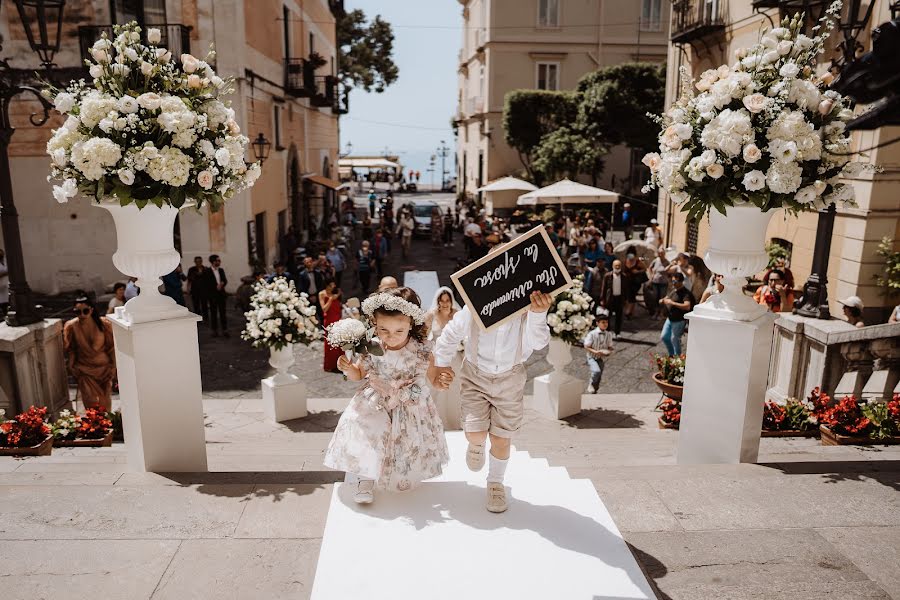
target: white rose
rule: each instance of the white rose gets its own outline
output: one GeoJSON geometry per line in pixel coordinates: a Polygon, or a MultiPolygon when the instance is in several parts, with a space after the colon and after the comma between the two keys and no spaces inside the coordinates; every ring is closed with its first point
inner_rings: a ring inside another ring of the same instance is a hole
{"type": "Polygon", "coordinates": [[[89,73],[93,79],[99,79],[103,74],[103,68],[99,65],[94,64],[89,69],[89,73]]]}
{"type": "Polygon", "coordinates": [[[182,65],[182,70],[186,73],[190,74],[196,72],[200,65],[200,61],[195,57],[190,54],[182,54],[180,58],[182,65]]]}
{"type": "Polygon", "coordinates": [[[122,168],[117,173],[120,180],[124,185],[129,186],[133,184],[135,179],[134,171],[126,168],[122,168]]]}
{"type": "Polygon", "coordinates": [[[113,73],[122,77],[126,77],[131,71],[130,67],[123,64],[114,64],[111,68],[113,73]]]}
{"type": "Polygon", "coordinates": [[[62,185],[53,187],[53,195],[58,203],[66,203],[70,197],[74,197],[77,193],[77,184],[75,179],[68,178],[63,181],[62,185]]]}
{"type": "Polygon", "coordinates": [[[103,64],[109,63],[110,59],[109,53],[105,50],[101,49],[92,49],[91,53],[93,57],[98,63],[103,64]]]}
{"type": "Polygon", "coordinates": [[[61,168],[66,166],[67,162],[68,162],[65,149],[63,148],[58,148],[50,152],[51,159],[54,165],[61,168]]]}
{"type": "Polygon", "coordinates": [[[716,163],[706,166],[706,171],[709,176],[714,179],[720,178],[724,173],[724,168],[721,164],[716,163]]]}
{"type": "Polygon", "coordinates": [[[743,151],[743,157],[746,162],[750,163],[754,163],[761,159],[762,153],[758,147],[755,144],[751,143],[744,146],[743,151]]]}
{"type": "Polygon", "coordinates": [[[742,101],[743,105],[752,113],[758,113],[763,111],[769,104],[770,100],[760,93],[755,93],[744,97],[742,101]]]}
{"type": "Polygon", "coordinates": [[[194,89],[199,89],[201,86],[201,79],[197,74],[193,74],[188,77],[188,87],[194,89]]]}
{"type": "Polygon", "coordinates": [[[675,132],[679,138],[683,140],[687,140],[691,138],[693,133],[692,127],[688,124],[683,124],[679,123],[672,126],[675,132]]]}
{"type": "Polygon", "coordinates": [[[139,104],[135,98],[129,95],[123,95],[118,101],[118,108],[120,112],[127,114],[131,114],[137,112],[139,108],[139,104]]]}
{"type": "Polygon", "coordinates": [[[643,157],[642,162],[645,165],[650,168],[651,172],[656,172],[661,164],[661,156],[657,153],[648,153],[643,157]]]}
{"type": "Polygon", "coordinates": [[[662,135],[662,143],[669,148],[674,149],[681,149],[682,141],[675,129],[675,126],[669,126],[664,131],[662,135]]]}
{"type": "Polygon", "coordinates": [[[791,41],[785,40],[778,43],[776,47],[777,52],[782,56],[784,56],[790,53],[793,45],[791,41]]]}
{"type": "Polygon", "coordinates": [[[769,143],[769,153],[775,160],[784,163],[793,162],[797,157],[798,150],[796,142],[777,139],[769,143]]]}
{"type": "Polygon", "coordinates": [[[758,55],[754,54],[741,59],[741,65],[747,69],[751,70],[757,66],[759,62],[760,58],[758,55]]]}
{"type": "Polygon", "coordinates": [[[124,53],[127,58],[132,61],[135,62],[140,58],[137,52],[134,48],[128,47],[130,48],[126,48],[124,53]]]}
{"type": "Polygon", "coordinates": [[[160,95],[150,92],[139,95],[136,100],[140,106],[147,110],[155,110],[159,108],[161,100],[160,95]]]}
{"type": "Polygon", "coordinates": [[[110,133],[114,129],[115,125],[115,121],[109,118],[105,118],[100,121],[98,125],[101,130],[106,133],[110,133]]]}
{"type": "Polygon", "coordinates": [[[796,63],[792,62],[788,62],[783,65],[779,71],[780,76],[790,79],[796,78],[800,71],[799,67],[796,63]]]}
{"type": "Polygon", "coordinates": [[[744,175],[742,182],[745,189],[749,191],[756,191],[765,187],[765,174],[759,170],[752,170],[744,175]]]}
{"type": "Polygon", "coordinates": [[[215,153],[215,157],[216,161],[219,166],[223,167],[227,166],[230,162],[231,158],[230,154],[227,148],[219,148],[215,153]]]}
{"type": "Polygon", "coordinates": [[[147,31],[147,38],[149,43],[154,45],[160,43],[161,39],[161,33],[160,29],[156,28],[149,28],[147,31]]]}
{"type": "Polygon", "coordinates": [[[61,92],[56,97],[54,101],[54,105],[57,110],[62,113],[68,113],[75,105],[75,98],[72,94],[65,92],[61,92]]]}
{"type": "Polygon", "coordinates": [[[207,189],[211,189],[213,184],[214,177],[211,171],[207,170],[204,170],[197,174],[197,182],[202,188],[207,189]]]}
{"type": "Polygon", "coordinates": [[[153,70],[153,65],[148,62],[142,62],[140,66],[141,73],[145,76],[150,76],[153,70]]]}
{"type": "Polygon", "coordinates": [[[170,62],[172,57],[171,52],[163,48],[157,48],[155,52],[156,57],[158,62],[165,64],[170,62]]]}
{"type": "Polygon", "coordinates": [[[802,204],[809,204],[813,202],[817,199],[818,194],[816,192],[814,187],[811,185],[805,187],[801,189],[796,193],[794,198],[798,202],[802,204]]]}
{"type": "Polygon", "coordinates": [[[110,40],[106,38],[100,38],[93,44],[92,48],[96,50],[106,50],[111,48],[112,44],[110,40]]]}
{"type": "Polygon", "coordinates": [[[777,62],[779,58],[778,52],[774,50],[765,53],[762,57],[762,64],[769,64],[777,62]]]}
{"type": "Polygon", "coordinates": [[[701,165],[705,167],[715,163],[717,158],[716,154],[714,150],[705,150],[700,156],[701,165]]]}
{"type": "Polygon", "coordinates": [[[772,29],[769,33],[776,38],[785,38],[788,34],[788,30],[783,27],[777,27],[772,29]]]}

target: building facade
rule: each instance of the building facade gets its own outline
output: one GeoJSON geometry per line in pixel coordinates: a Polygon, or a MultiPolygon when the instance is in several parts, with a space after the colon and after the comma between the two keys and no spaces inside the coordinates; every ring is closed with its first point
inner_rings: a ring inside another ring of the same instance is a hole
{"type": "MultiPolygon", "coordinates": [[[[855,294],[862,299],[866,308],[864,318],[870,324],[886,321],[889,309],[897,302],[883,295],[875,280],[875,275],[884,270],[884,261],[877,254],[878,245],[884,237],[900,239],[900,144],[895,143],[868,151],[868,159],[883,169],[882,173],[862,175],[853,181],[858,208],[838,208],[834,226],[827,277],[831,315],[841,316],[841,307],[836,301],[855,294]]],[[[676,99],[679,70],[684,66],[695,79],[706,69],[733,63],[736,49],[756,44],[763,27],[771,27],[782,18],[802,10],[804,3],[798,1],[758,0],[754,1],[696,0],[674,0],[672,8],[670,36],[673,43],[668,56],[666,106],[676,99]]],[[[767,234],[767,242],[777,242],[791,251],[790,266],[799,289],[811,274],[818,219],[817,213],[807,213],[794,218],[780,211],[772,218],[767,234]]],[[[660,199],[658,217],[664,231],[666,243],[702,256],[707,247],[708,227],[706,222],[690,223],[663,193],[660,199]]],[[[874,6],[857,40],[864,51],[871,50],[871,30],[892,18],[889,2],[862,3],[856,20],[865,15],[868,3],[874,6]]],[[[853,135],[853,149],[857,151],[869,149],[898,137],[899,127],[883,127],[873,131],[860,131],[853,135]]],[[[842,34],[836,32],[830,41],[832,50],[821,59],[823,70],[831,59],[840,56],[836,45],[842,41],[842,34]]],[[[808,0],[805,5],[813,20],[829,5],[828,1],[808,0]]],[[[858,3],[845,3],[842,20],[849,22],[848,6],[858,3]]]]}
{"type": "MultiPolygon", "coordinates": [[[[599,68],[634,61],[663,62],[666,57],[668,40],[669,2],[662,0],[459,0],[462,7],[463,33],[458,72],[458,109],[454,119],[458,126],[457,145],[458,190],[472,197],[476,189],[490,181],[507,175],[522,176],[524,167],[518,154],[506,144],[502,127],[503,100],[508,92],[521,89],[573,90],[582,76],[599,68]]],[[[628,148],[616,147],[607,158],[604,173],[599,183],[600,187],[615,188],[614,180],[628,180],[632,160],[628,148]]]]}
{"type": "MultiPolygon", "coordinates": [[[[303,239],[314,237],[335,206],[339,128],[339,115],[346,112],[346,99],[338,82],[335,19],[344,3],[326,0],[89,0],[66,3],[61,46],[54,63],[74,71],[82,64],[88,48],[102,31],[111,32],[112,24],[136,21],[144,27],[160,27],[166,44],[176,58],[185,51],[203,59],[212,46],[216,51],[214,65],[220,76],[235,78],[235,94],[229,98],[243,133],[253,141],[261,134],[272,145],[255,187],[232,198],[219,213],[183,209],[176,226],[176,242],[187,264],[196,256],[221,255],[232,289],[255,266],[269,265],[280,256],[279,240],[292,224],[303,239]]],[[[51,130],[62,122],[56,117],[42,127],[33,127],[27,117],[37,109],[36,101],[17,100],[11,112],[16,132],[11,139],[10,156],[14,195],[19,214],[25,264],[29,283],[35,291],[50,294],[77,289],[98,291],[124,276],[113,267],[111,257],[116,247],[115,229],[108,213],[91,205],[88,199],[78,198],[64,205],[56,204],[46,179],[50,165],[44,149],[51,130]]],[[[4,10],[0,30],[4,42],[4,54],[16,68],[34,66],[36,60],[28,46],[16,9],[4,10]]],[[[251,145],[246,160],[257,160],[251,145]]]]}

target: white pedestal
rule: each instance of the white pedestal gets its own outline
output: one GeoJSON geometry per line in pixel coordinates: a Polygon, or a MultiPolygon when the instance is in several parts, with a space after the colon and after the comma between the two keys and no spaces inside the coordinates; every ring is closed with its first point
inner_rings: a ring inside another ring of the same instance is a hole
{"type": "Polygon", "coordinates": [[[121,306],[110,320],[113,325],[123,421],[123,429],[130,468],[141,471],[166,472],[202,472],[207,470],[207,464],[198,342],[196,324],[200,317],[192,314],[178,318],[131,324],[123,318],[121,306]]]}
{"type": "Polygon", "coordinates": [[[289,374],[285,375],[277,375],[261,380],[264,411],[267,419],[280,422],[306,417],[308,413],[307,406],[307,392],[305,384],[295,375],[289,374]]]}
{"type": "Polygon", "coordinates": [[[580,413],[582,409],[582,394],[584,390],[584,383],[566,374],[558,374],[554,372],[546,375],[539,376],[534,379],[534,391],[529,407],[538,412],[553,419],[562,419],[580,413]]]}
{"type": "Polygon", "coordinates": [[[699,464],[753,462],[757,461],[768,371],[776,314],[767,313],[752,321],[734,321],[693,314],[686,315],[690,322],[684,391],[677,457],[678,464],[699,464]]]}

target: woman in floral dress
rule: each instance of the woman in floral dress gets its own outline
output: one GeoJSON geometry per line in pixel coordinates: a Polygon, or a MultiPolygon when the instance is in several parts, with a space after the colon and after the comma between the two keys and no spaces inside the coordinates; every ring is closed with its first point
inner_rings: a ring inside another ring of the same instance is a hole
{"type": "Polygon", "coordinates": [[[430,386],[445,390],[453,377],[450,373],[439,374],[433,363],[431,343],[424,341],[424,316],[418,296],[410,288],[396,288],[372,295],[363,304],[363,312],[374,323],[377,340],[385,351],[382,356],[364,355],[354,363],[342,356],[337,365],[351,380],[366,380],[342,415],[326,452],[324,465],[356,475],[358,479],[355,501],[363,505],[374,501],[374,490],[407,491],[421,481],[440,475],[449,457],[439,412],[431,396],[430,386]]]}

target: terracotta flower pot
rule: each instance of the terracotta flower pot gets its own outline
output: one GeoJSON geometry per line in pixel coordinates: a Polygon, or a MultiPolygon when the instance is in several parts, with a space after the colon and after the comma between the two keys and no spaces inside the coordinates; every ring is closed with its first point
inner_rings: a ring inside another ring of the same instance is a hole
{"type": "Polygon", "coordinates": [[[775,438],[792,437],[819,437],[819,430],[815,429],[808,429],[806,430],[776,430],[772,431],[764,430],[761,431],[761,437],[771,437],[775,438]]]}
{"type": "Polygon", "coordinates": [[[654,373],[651,377],[664,395],[674,400],[681,401],[683,392],[683,387],[675,384],[669,383],[663,380],[659,373],[654,373]]]}
{"type": "Polygon", "coordinates": [[[45,456],[51,454],[53,446],[53,436],[49,434],[43,441],[36,445],[28,447],[0,447],[0,456],[45,456]]]}

